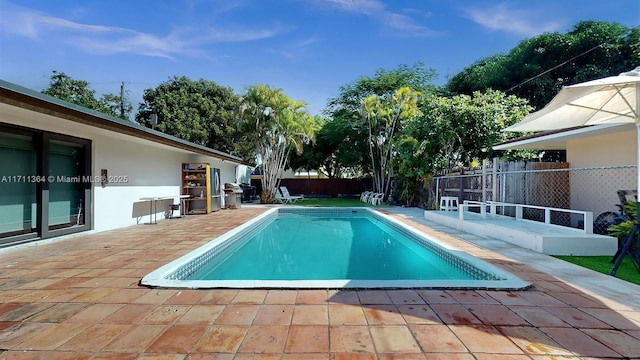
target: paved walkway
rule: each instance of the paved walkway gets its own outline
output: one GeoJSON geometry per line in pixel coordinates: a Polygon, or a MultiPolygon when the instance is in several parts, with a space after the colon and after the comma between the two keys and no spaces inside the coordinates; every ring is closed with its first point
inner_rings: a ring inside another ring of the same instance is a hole
{"type": "Polygon", "coordinates": [[[425,221],[419,209],[385,208],[387,212],[443,243],[462,249],[508,270],[533,283],[534,289],[520,292],[444,290],[364,290],[360,291],[318,290],[200,290],[150,289],[138,286],[139,279],[149,272],[263,212],[263,207],[244,207],[240,209],[164,221],[156,225],[139,225],[113,231],[79,236],[0,251],[0,359],[411,359],[523,359],[640,358],[640,287],[498,241],[479,238],[425,221]]]}

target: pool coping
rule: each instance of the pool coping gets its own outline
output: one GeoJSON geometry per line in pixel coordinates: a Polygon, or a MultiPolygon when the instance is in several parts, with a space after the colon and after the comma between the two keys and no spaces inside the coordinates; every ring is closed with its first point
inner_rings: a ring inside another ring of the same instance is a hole
{"type": "MultiPolygon", "coordinates": [[[[356,280],[350,279],[328,280],[180,280],[167,278],[185,265],[249,228],[258,224],[282,210],[293,209],[300,210],[300,207],[285,206],[270,209],[239,227],[233,229],[186,254],[162,266],[143,277],[140,281],[139,285],[155,288],[175,288],[196,289],[227,288],[252,289],[410,289],[458,289],[481,290],[503,290],[508,291],[529,289],[532,285],[505,270],[431,237],[393,218],[374,209],[357,207],[353,208],[338,208],[342,211],[365,211],[390,223],[441,248],[474,267],[502,279],[498,280],[356,280]]],[[[329,209],[337,212],[337,208],[309,208],[314,210],[329,209]]]]}

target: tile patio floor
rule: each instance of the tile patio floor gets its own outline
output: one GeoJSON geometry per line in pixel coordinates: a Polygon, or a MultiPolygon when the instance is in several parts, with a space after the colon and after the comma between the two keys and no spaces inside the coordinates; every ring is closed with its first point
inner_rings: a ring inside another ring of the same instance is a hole
{"type": "MultiPolygon", "coordinates": [[[[245,207],[235,210],[224,210],[211,214],[164,221],[156,225],[139,225],[117,230],[0,251],[0,359],[410,359],[525,359],[640,358],[640,310],[637,306],[640,287],[626,285],[609,290],[607,277],[581,276],[577,279],[595,280],[609,296],[600,296],[597,292],[563,279],[577,273],[571,267],[559,277],[543,272],[527,260],[519,261],[478,246],[451,230],[426,223],[420,217],[421,212],[401,212],[397,217],[426,233],[502,267],[533,283],[534,288],[526,291],[398,290],[341,291],[308,290],[188,290],[143,288],[137,285],[142,276],[264,211],[262,207],[245,207]]],[[[530,254],[539,261],[542,255],[530,254]]]]}

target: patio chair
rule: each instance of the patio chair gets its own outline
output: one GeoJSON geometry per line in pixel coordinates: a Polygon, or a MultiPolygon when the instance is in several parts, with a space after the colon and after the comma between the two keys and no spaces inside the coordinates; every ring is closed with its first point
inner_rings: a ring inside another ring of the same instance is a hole
{"type": "Polygon", "coordinates": [[[275,202],[282,204],[286,204],[289,203],[289,199],[284,198],[279,189],[277,188],[273,188],[272,192],[274,196],[275,202]]]}
{"type": "Polygon", "coordinates": [[[374,206],[381,205],[384,195],[384,193],[373,193],[370,197],[368,202],[374,206]]]}
{"type": "Polygon", "coordinates": [[[298,201],[298,200],[302,200],[305,198],[301,195],[291,195],[288,190],[286,186],[282,186],[279,188],[283,198],[288,200],[288,202],[294,203],[298,201]]]}
{"type": "Polygon", "coordinates": [[[169,214],[168,218],[171,219],[178,218],[182,218],[183,216],[181,213],[181,204],[179,203],[175,204],[170,204],[168,210],[169,214]],[[178,216],[174,216],[174,212],[177,211],[178,211],[178,216]]]}
{"type": "Polygon", "coordinates": [[[373,193],[372,191],[365,191],[363,192],[362,192],[360,197],[360,201],[364,202],[368,202],[369,198],[373,193]]]}

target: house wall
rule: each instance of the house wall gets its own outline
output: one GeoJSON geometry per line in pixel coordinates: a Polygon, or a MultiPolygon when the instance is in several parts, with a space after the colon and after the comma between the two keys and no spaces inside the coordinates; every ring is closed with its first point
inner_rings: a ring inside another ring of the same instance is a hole
{"type": "MultiPolygon", "coordinates": [[[[149,216],[141,216],[150,212],[150,203],[139,200],[144,197],[180,195],[181,175],[181,163],[186,154],[182,154],[163,149],[155,148],[134,143],[120,139],[108,138],[104,136],[93,136],[92,174],[100,174],[101,169],[107,169],[109,177],[126,177],[123,182],[112,182],[103,187],[99,184],[93,184],[94,229],[99,231],[117,228],[142,222],[149,222],[149,216]]],[[[155,217],[162,219],[164,210],[168,205],[166,200],[165,204],[156,204],[158,212],[155,217]]]]}
{"type": "MultiPolygon", "coordinates": [[[[221,188],[225,182],[233,182],[235,178],[235,164],[230,162],[211,157],[142,145],[124,140],[109,139],[99,137],[95,139],[93,173],[100,174],[101,169],[107,169],[109,176],[127,176],[127,182],[109,184],[103,188],[98,184],[94,184],[94,224],[95,230],[101,231],[149,221],[150,203],[139,199],[145,197],[161,197],[179,195],[181,191],[181,175],[182,163],[186,162],[209,163],[212,168],[220,168],[221,188]]],[[[157,203],[154,219],[160,220],[164,219],[164,213],[168,208],[170,204],[179,202],[178,198],[171,200],[167,200],[157,203]]],[[[222,195],[221,200],[223,206],[224,199],[222,195]]]]}
{"type": "MultiPolygon", "coordinates": [[[[571,208],[590,211],[594,212],[594,218],[606,211],[618,211],[615,205],[620,202],[615,191],[626,189],[635,189],[637,185],[637,169],[626,169],[621,171],[611,170],[599,172],[595,170],[584,171],[580,170],[572,171],[570,177],[571,208]]],[[[637,149],[635,129],[631,128],[620,131],[599,135],[586,136],[582,138],[567,140],[567,160],[573,169],[608,166],[635,165],[637,161],[637,149]]]]}
{"type": "MultiPolygon", "coordinates": [[[[78,123],[5,104],[0,104],[0,122],[35,129],[49,131],[91,140],[92,144],[92,176],[99,176],[102,169],[107,169],[109,177],[122,181],[113,181],[104,187],[99,183],[92,183],[93,231],[103,231],[150,221],[150,203],[139,201],[143,197],[154,197],[179,195],[181,191],[181,163],[186,162],[207,162],[214,168],[221,168],[221,187],[226,182],[236,182],[236,163],[221,160],[217,158],[198,154],[127,135],[78,123]]],[[[164,212],[171,202],[178,203],[177,199],[157,204],[157,221],[164,219],[164,212]]]]}
{"type": "Polygon", "coordinates": [[[567,140],[567,161],[571,163],[571,168],[583,167],[602,166],[625,165],[636,164],[637,158],[636,145],[636,136],[635,129],[626,129],[626,130],[599,135],[590,136],[586,136],[580,139],[567,140]]]}

